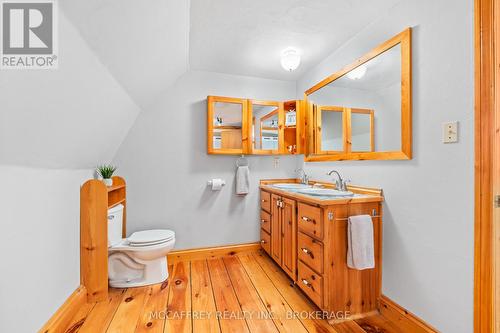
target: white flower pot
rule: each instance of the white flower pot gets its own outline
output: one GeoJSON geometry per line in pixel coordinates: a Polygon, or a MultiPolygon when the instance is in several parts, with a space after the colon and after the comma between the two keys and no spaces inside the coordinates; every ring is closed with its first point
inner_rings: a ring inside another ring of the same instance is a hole
{"type": "Polygon", "coordinates": [[[113,185],[113,181],[110,177],[109,179],[102,179],[103,183],[104,182],[106,186],[111,186],[113,185]]]}

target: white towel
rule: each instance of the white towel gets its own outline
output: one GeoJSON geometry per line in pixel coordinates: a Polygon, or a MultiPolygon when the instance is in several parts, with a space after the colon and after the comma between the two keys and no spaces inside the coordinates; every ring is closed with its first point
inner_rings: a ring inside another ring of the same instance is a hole
{"type": "Polygon", "coordinates": [[[236,194],[241,195],[245,195],[249,193],[249,167],[247,166],[240,166],[237,168],[236,177],[236,194]]]}
{"type": "Polygon", "coordinates": [[[360,270],[375,268],[374,247],[374,240],[373,223],[371,217],[368,215],[349,216],[348,223],[348,241],[347,264],[349,268],[360,270]]]}

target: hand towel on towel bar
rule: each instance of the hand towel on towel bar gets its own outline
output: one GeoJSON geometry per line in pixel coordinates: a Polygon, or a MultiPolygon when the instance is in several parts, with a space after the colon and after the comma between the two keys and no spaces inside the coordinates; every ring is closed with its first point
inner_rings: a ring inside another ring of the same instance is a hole
{"type": "Polygon", "coordinates": [[[247,166],[240,166],[237,168],[236,177],[236,194],[241,195],[245,195],[249,193],[249,167],[247,166]]]}
{"type": "Polygon", "coordinates": [[[360,270],[375,268],[374,249],[374,238],[373,223],[370,215],[358,215],[356,216],[352,216],[348,218],[348,241],[347,264],[349,268],[360,270]]]}

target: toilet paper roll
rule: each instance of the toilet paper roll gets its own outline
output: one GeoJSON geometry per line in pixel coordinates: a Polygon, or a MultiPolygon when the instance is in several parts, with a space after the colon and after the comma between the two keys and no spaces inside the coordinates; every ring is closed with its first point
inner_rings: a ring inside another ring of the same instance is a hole
{"type": "Polygon", "coordinates": [[[225,185],[225,181],[222,179],[213,179],[210,181],[212,188],[213,191],[217,191],[221,190],[224,185],[225,185]]]}

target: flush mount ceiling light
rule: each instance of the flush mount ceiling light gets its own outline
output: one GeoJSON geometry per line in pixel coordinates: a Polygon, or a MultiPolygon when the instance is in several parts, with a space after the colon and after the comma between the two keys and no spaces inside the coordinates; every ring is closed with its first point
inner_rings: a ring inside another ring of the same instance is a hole
{"type": "Polygon", "coordinates": [[[362,66],[359,66],[348,73],[347,72],[347,77],[352,80],[356,80],[360,79],[366,74],[367,68],[365,65],[360,65],[362,66]]]}
{"type": "Polygon", "coordinates": [[[298,68],[299,67],[301,58],[297,50],[293,48],[288,48],[284,50],[283,49],[281,56],[281,64],[283,68],[287,71],[292,71],[298,68]]]}

